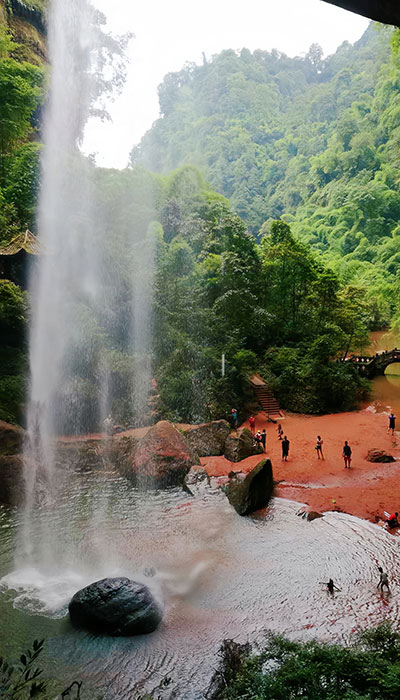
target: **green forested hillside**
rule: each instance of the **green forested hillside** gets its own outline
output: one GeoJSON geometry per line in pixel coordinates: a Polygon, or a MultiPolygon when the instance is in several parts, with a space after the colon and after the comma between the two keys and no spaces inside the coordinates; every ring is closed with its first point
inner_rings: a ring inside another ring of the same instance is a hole
{"type": "MultiPolygon", "coordinates": [[[[0,248],[9,244],[12,239],[34,225],[36,200],[39,177],[39,154],[41,146],[38,142],[39,123],[38,114],[43,95],[44,67],[30,63],[31,59],[39,63],[37,49],[39,39],[34,43],[33,35],[39,36],[37,30],[19,20],[14,23],[1,1],[0,6],[0,248]],[[15,34],[27,41],[25,45],[15,40],[15,34]],[[11,26],[15,26],[18,31],[12,31],[11,26]]],[[[0,257],[0,418],[11,421],[21,420],[21,407],[25,398],[27,365],[26,340],[26,326],[29,305],[27,295],[20,287],[21,280],[26,278],[26,273],[15,266],[16,275],[5,274],[6,259],[0,257]]]]}
{"type": "MultiPolygon", "coordinates": [[[[96,170],[96,209],[99,220],[98,230],[104,227],[108,232],[104,263],[105,297],[108,301],[108,312],[101,306],[86,326],[86,343],[94,349],[105,348],[105,361],[113,371],[111,396],[113,415],[123,422],[142,420],[143,416],[132,416],[129,398],[135,391],[133,379],[145,358],[131,346],[128,325],[132,301],[130,279],[135,278],[135,285],[154,276],[154,301],[147,318],[153,319],[153,371],[158,383],[160,415],[176,421],[200,421],[228,415],[232,405],[242,406],[249,372],[259,370],[267,377],[285,407],[304,412],[322,412],[353,408],[365,394],[367,386],[350,363],[332,361],[344,357],[349,350],[365,342],[367,310],[361,294],[351,286],[343,286],[335,275],[318,261],[308,246],[295,240],[288,225],[281,221],[273,221],[269,235],[258,243],[225,199],[207,186],[197,169],[187,166],[164,176],[152,175],[139,167],[123,171],[96,170]],[[226,377],[221,377],[221,353],[226,355],[226,377]]],[[[96,366],[85,363],[81,378],[89,396],[95,396],[96,366]]]]}
{"type": "MultiPolygon", "coordinates": [[[[206,66],[186,68],[179,76],[168,76],[159,93],[164,116],[134,156],[156,169],[170,170],[177,162],[196,160],[212,185],[208,185],[199,168],[186,165],[166,174],[150,173],[139,163],[123,171],[100,169],[76,151],[70,167],[84,167],[91,176],[94,220],[89,223],[97,239],[97,258],[105,303],[89,305],[86,299],[78,300],[76,314],[85,321],[71,351],[69,379],[79,408],[72,423],[60,422],[59,431],[94,430],[99,427],[97,397],[102,388],[102,373],[98,371],[99,356],[109,372],[108,400],[114,419],[127,426],[155,419],[147,406],[133,407],[137,379],[149,363],[159,390],[158,415],[178,421],[200,421],[228,415],[233,404],[240,408],[245,404],[248,372],[258,370],[267,378],[284,408],[305,412],[323,412],[354,408],[369,388],[350,363],[341,362],[350,350],[365,343],[376,303],[338,267],[342,279],[326,265],[321,253],[329,253],[332,264],[335,250],[328,239],[316,242],[311,221],[317,210],[332,211],[331,203],[318,200],[326,187],[333,197],[341,177],[366,178],[365,168],[350,175],[350,166],[339,176],[337,171],[359,147],[357,127],[338,142],[338,120],[351,111],[362,84],[366,102],[378,99],[381,63],[390,81],[388,34],[370,31],[357,48],[344,46],[326,63],[315,45],[305,59],[290,59],[277,53],[225,52],[206,66]],[[147,296],[141,323],[151,330],[152,345],[133,343],[131,331],[136,301],[147,296]],[[331,151],[336,155],[335,175],[323,177],[327,166],[321,161],[331,151]],[[221,354],[226,356],[226,375],[221,377],[221,354]],[[344,66],[354,56],[354,72],[344,66]]],[[[42,70],[26,61],[21,48],[0,22],[0,122],[0,245],[33,224],[39,171],[36,109],[42,99],[42,70]]],[[[28,299],[12,278],[0,280],[0,419],[23,420],[26,348],[24,341],[28,299]]],[[[369,180],[375,175],[385,201],[386,233],[391,234],[396,215],[396,180],[392,169],[390,183],[378,180],[386,167],[374,144],[369,180]]],[[[360,120],[372,118],[372,108],[358,110],[360,120]]],[[[60,386],[59,407],[67,400],[60,386]]],[[[383,279],[390,292],[393,282],[383,279]]],[[[340,216],[347,211],[342,201],[340,216]]],[[[392,148],[387,137],[384,148],[392,148]]]]}
{"type": "Polygon", "coordinates": [[[161,117],[132,152],[132,161],[159,172],[165,172],[186,162],[199,166],[207,180],[226,197],[254,234],[268,232],[271,219],[281,218],[290,223],[295,235],[321,253],[346,283],[351,282],[365,289],[371,327],[386,326],[399,315],[398,263],[400,259],[400,195],[398,174],[400,122],[400,67],[396,52],[397,33],[392,41],[395,51],[391,56],[391,29],[371,26],[353,47],[346,42],[330,57],[323,61],[318,45],[311,47],[306,57],[292,59],[276,51],[224,51],[202,66],[187,66],[179,73],[167,75],[159,89],[161,117]]]}

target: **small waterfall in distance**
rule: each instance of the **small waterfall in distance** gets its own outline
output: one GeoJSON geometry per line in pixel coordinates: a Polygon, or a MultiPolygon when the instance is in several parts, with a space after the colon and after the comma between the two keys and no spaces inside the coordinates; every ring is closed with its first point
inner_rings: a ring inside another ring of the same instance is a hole
{"type": "MultiPolygon", "coordinates": [[[[150,343],[153,249],[151,242],[140,243],[134,231],[126,232],[118,244],[126,249],[125,279],[126,315],[123,331],[113,332],[119,301],[116,290],[122,273],[112,258],[111,232],[104,222],[104,203],[99,195],[96,169],[91,159],[83,156],[79,149],[87,119],[101,109],[101,96],[106,87],[121,84],[122,44],[101,30],[102,18],[88,0],[52,0],[49,15],[50,86],[44,121],[41,189],[38,210],[38,230],[42,253],[32,276],[31,292],[32,304],[30,335],[30,389],[27,412],[27,437],[24,451],[26,499],[21,521],[15,559],[16,571],[8,577],[12,585],[32,590],[45,586],[46,579],[58,586],[69,576],[74,589],[75,573],[80,568],[102,571],[96,560],[98,553],[96,527],[81,526],[87,532],[93,530],[93,547],[86,541],[82,547],[88,555],[81,556],[75,530],[66,522],[59,528],[49,527],[46,512],[62,507],[62,479],[69,478],[57,466],[56,435],[100,431],[105,418],[112,410],[112,359],[119,351],[120,335],[141,360],[132,364],[132,384],[137,386],[130,399],[131,412],[143,411],[151,378],[150,343]],[[117,53],[116,68],[113,62],[115,49],[117,53]],[[135,277],[134,268],[142,272],[135,277]]],[[[93,507],[92,522],[97,524],[109,507],[105,501],[102,507],[88,504],[88,511],[93,507]]],[[[112,566],[110,552],[101,551],[102,564],[112,566]]]]}

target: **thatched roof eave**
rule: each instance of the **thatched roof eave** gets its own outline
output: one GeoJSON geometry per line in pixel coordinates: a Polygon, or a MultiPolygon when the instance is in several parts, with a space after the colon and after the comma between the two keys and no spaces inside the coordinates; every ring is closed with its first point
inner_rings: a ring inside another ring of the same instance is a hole
{"type": "Polygon", "coordinates": [[[0,247],[0,256],[10,256],[18,254],[22,250],[31,255],[39,255],[43,252],[37,237],[28,230],[23,233],[19,234],[13,238],[9,244],[3,247],[0,247]]]}

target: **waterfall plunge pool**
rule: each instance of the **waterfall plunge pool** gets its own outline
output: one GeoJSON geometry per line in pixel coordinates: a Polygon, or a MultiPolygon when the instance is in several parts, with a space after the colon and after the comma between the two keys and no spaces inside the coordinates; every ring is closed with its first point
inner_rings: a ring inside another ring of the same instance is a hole
{"type": "Polygon", "coordinates": [[[133,699],[148,691],[166,698],[201,699],[218,660],[217,652],[224,637],[261,643],[267,628],[297,638],[346,642],[357,629],[369,627],[386,619],[399,620],[398,599],[400,587],[397,577],[398,539],[372,524],[341,513],[327,513],[323,518],[309,523],[296,516],[300,504],[276,498],[263,517],[242,518],[234,512],[221,491],[211,489],[203,498],[194,498],[179,490],[141,493],[131,487],[126,480],[111,473],[65,474],[59,481],[59,492],[52,504],[45,503],[34,512],[30,550],[15,561],[14,550],[23,515],[18,511],[0,510],[0,615],[0,647],[5,657],[16,658],[36,638],[47,638],[42,663],[45,675],[68,683],[75,679],[84,680],[84,689],[93,688],[107,700],[133,699]],[[164,621],[152,635],[129,638],[97,637],[75,629],[70,625],[66,607],[74,592],[88,583],[115,574],[146,581],[165,604],[164,621]],[[378,564],[388,571],[391,579],[391,596],[376,591],[378,564]],[[332,577],[342,590],[332,599],[320,583],[332,577]],[[171,679],[169,686],[159,688],[165,676],[171,679]]]}

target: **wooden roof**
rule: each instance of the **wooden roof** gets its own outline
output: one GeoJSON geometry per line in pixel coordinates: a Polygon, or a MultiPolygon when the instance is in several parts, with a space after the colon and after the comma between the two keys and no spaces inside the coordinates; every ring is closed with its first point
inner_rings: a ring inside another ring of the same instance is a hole
{"type": "Polygon", "coordinates": [[[15,255],[22,250],[26,251],[28,254],[39,255],[41,251],[41,247],[37,238],[37,237],[28,230],[25,231],[27,232],[19,234],[13,238],[9,244],[4,247],[0,247],[0,256],[10,256],[15,255]]]}

